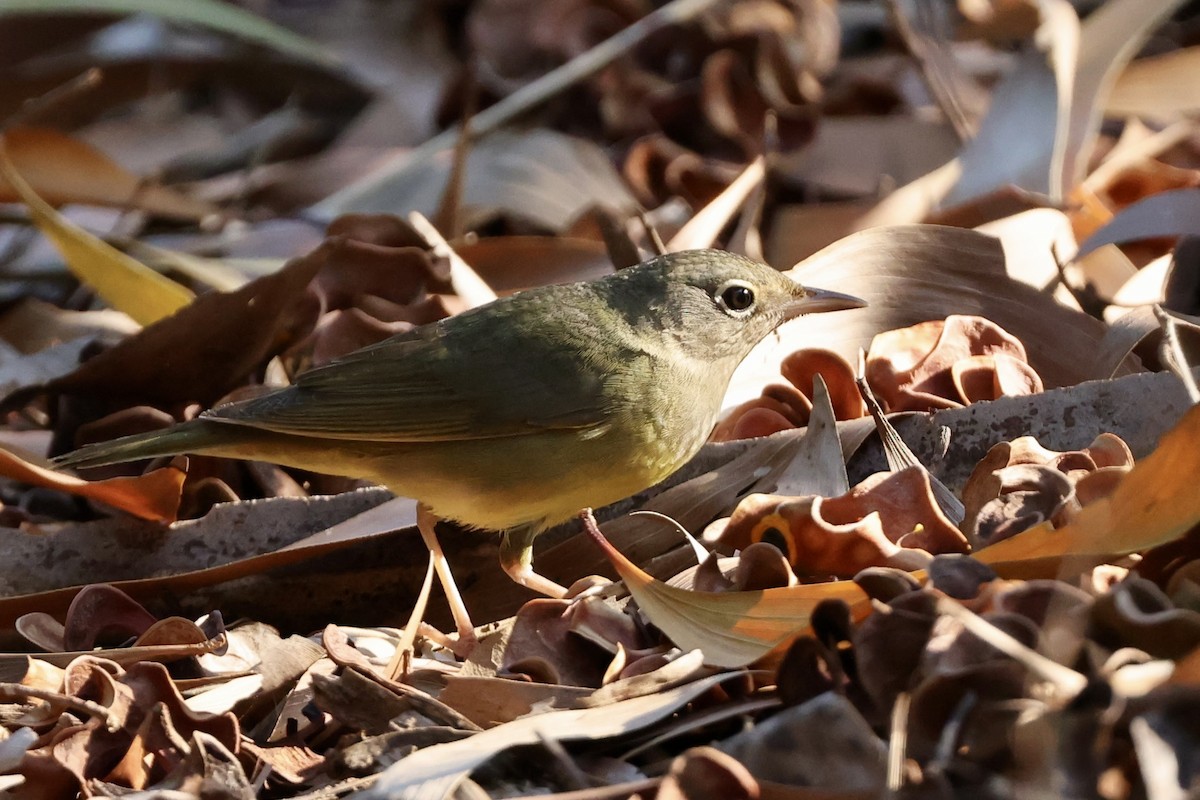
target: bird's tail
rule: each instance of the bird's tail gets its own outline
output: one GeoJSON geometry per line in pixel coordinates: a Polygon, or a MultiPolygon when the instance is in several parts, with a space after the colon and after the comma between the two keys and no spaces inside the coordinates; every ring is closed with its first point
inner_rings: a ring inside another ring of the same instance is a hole
{"type": "Polygon", "coordinates": [[[87,468],[157,457],[209,451],[236,441],[237,430],[227,430],[236,426],[227,426],[199,419],[165,429],[127,436],[107,441],[90,444],[52,459],[56,468],[87,468]]]}

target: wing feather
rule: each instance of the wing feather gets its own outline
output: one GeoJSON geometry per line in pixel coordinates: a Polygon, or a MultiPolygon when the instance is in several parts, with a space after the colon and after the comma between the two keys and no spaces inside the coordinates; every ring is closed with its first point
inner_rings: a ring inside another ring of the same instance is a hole
{"type": "MultiPolygon", "coordinates": [[[[609,411],[604,398],[605,371],[591,321],[581,318],[583,305],[577,308],[556,298],[555,313],[532,330],[514,325],[508,315],[488,306],[455,318],[452,325],[428,325],[362,349],[299,376],[295,385],[262,397],[218,407],[206,413],[206,418],[286,433],[323,438],[407,442],[439,441],[526,435],[549,429],[603,430],[609,411]]],[[[521,298],[525,312],[540,299],[518,296],[500,301],[501,310],[521,298]]]]}

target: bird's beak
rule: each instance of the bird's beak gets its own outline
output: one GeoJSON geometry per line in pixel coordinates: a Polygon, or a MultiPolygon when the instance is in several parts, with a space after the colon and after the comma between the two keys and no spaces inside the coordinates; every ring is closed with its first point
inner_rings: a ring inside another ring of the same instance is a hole
{"type": "Polygon", "coordinates": [[[866,307],[868,303],[860,298],[850,295],[833,291],[804,287],[802,295],[789,305],[785,319],[792,319],[798,316],[806,314],[853,309],[866,307]]]}

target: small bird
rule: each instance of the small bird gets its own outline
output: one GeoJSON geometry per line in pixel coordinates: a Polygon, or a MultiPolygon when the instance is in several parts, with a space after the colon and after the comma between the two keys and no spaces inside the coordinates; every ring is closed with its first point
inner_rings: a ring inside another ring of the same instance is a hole
{"type": "Polygon", "coordinates": [[[436,515],[476,528],[503,532],[501,565],[517,582],[551,595],[562,595],[563,588],[532,571],[531,554],[534,536],[589,507],[612,503],[656,484],[696,455],[715,425],[732,372],[758,342],[783,322],[801,314],[863,307],[865,302],[844,294],[807,288],[766,265],[719,250],[668,253],[598,280],[531,289],[393,337],[301,374],[293,385],[256,398],[215,407],[192,420],[161,430],[88,445],[56,459],[57,466],[81,468],[186,453],[265,461],[325,473],[369,479],[421,502],[436,515]]]}

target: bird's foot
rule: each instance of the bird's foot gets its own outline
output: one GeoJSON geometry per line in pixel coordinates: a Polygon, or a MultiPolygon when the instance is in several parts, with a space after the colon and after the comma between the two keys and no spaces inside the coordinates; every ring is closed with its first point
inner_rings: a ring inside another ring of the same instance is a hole
{"type": "Polygon", "coordinates": [[[514,564],[504,563],[503,566],[508,575],[517,583],[550,598],[559,599],[566,597],[568,593],[567,588],[535,572],[530,565],[518,563],[514,564]]]}
{"type": "Polygon", "coordinates": [[[466,660],[478,645],[479,640],[474,630],[464,631],[460,630],[453,634],[447,634],[427,623],[421,622],[418,631],[421,636],[437,645],[450,651],[459,659],[466,660]]]}

